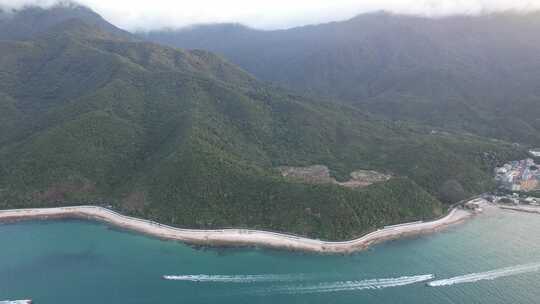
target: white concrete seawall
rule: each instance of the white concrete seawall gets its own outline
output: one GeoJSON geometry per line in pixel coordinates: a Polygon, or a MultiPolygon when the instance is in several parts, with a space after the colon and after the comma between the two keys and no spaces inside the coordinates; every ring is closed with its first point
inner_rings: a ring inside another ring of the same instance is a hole
{"type": "Polygon", "coordinates": [[[460,209],[453,209],[445,217],[429,222],[417,222],[387,227],[373,232],[354,240],[335,242],[324,241],[291,235],[259,230],[239,229],[202,230],[177,228],[147,220],[126,216],[105,208],[94,206],[76,206],[70,207],[23,209],[4,210],[0,211],[0,221],[28,219],[66,218],[71,217],[95,219],[127,229],[166,239],[177,240],[192,244],[215,246],[256,246],[323,253],[348,253],[364,249],[370,245],[391,239],[418,234],[432,232],[453,224],[461,222],[471,216],[470,212],[460,209]]]}

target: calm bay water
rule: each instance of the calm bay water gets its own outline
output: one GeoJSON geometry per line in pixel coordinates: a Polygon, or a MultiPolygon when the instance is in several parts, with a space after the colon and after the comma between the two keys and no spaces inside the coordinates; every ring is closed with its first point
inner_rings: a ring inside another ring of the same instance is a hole
{"type": "Polygon", "coordinates": [[[77,220],[20,222],[0,225],[0,299],[33,298],[36,304],[93,303],[352,303],[538,303],[540,296],[540,215],[508,212],[497,212],[432,235],[389,242],[352,256],[324,256],[257,249],[195,249],[180,243],[161,240],[112,228],[104,224],[77,220]],[[427,288],[424,280],[432,274],[436,280],[471,274],[477,275],[447,282],[454,285],[427,288]],[[180,280],[163,280],[162,275],[178,275],[180,280]],[[522,268],[509,267],[526,264],[522,268]],[[197,278],[200,282],[186,281],[197,278]]]}

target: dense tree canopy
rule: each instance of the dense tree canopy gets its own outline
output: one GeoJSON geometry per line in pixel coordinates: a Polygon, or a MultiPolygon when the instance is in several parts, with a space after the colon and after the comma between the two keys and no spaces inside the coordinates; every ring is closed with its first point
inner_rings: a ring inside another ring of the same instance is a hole
{"type": "Polygon", "coordinates": [[[475,194],[491,188],[490,170],[497,162],[522,156],[522,150],[507,143],[459,133],[433,132],[431,127],[379,119],[352,106],[326,103],[262,84],[241,69],[206,51],[186,51],[135,40],[100,23],[102,19],[92,22],[79,18],[62,18],[38,33],[0,41],[0,207],[54,206],[81,203],[110,203],[124,212],[183,227],[246,227],[278,230],[328,239],[350,238],[385,225],[440,216],[453,198],[447,192],[458,188],[460,197],[475,194]],[[394,179],[355,190],[335,185],[312,185],[282,177],[275,168],[282,165],[305,166],[314,164],[327,165],[338,180],[345,180],[351,171],[365,169],[391,173],[394,179]]]}

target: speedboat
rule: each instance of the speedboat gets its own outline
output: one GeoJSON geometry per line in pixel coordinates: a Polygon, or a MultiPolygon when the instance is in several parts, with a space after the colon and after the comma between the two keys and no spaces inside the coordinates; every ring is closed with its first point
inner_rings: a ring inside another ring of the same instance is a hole
{"type": "Polygon", "coordinates": [[[26,299],[24,300],[6,300],[0,301],[0,304],[31,304],[34,302],[30,299],[26,299]]]}

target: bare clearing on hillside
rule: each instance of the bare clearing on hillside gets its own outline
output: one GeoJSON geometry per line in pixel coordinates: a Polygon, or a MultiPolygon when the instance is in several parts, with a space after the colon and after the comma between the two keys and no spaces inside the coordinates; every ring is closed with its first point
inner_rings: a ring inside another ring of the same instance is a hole
{"type": "Polygon", "coordinates": [[[323,165],[312,165],[314,166],[300,167],[289,167],[287,166],[277,167],[283,177],[287,177],[303,181],[307,183],[318,184],[335,184],[349,188],[362,188],[378,182],[383,182],[389,180],[392,176],[388,174],[384,174],[376,171],[368,170],[357,170],[350,173],[351,179],[345,182],[338,182],[335,178],[331,177],[329,168],[323,165]]]}

